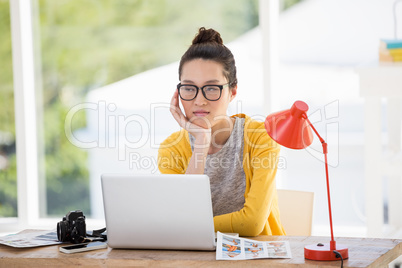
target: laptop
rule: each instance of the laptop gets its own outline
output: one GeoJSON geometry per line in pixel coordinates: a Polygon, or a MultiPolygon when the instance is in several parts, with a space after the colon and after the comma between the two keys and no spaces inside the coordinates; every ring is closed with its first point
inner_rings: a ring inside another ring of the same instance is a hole
{"type": "Polygon", "coordinates": [[[202,250],[214,250],[216,246],[209,178],[207,175],[151,175],[103,174],[101,178],[104,207],[106,222],[108,245],[113,248],[142,249],[202,250]]]}

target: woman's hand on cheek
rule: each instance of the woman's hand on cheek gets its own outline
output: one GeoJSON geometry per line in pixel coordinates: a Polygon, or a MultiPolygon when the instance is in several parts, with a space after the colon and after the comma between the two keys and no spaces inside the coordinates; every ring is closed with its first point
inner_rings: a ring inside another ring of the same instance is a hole
{"type": "MultiPolygon", "coordinates": [[[[201,145],[205,145],[209,147],[211,139],[211,128],[204,128],[197,125],[191,122],[190,121],[183,113],[179,105],[179,98],[178,91],[175,91],[171,101],[170,110],[171,113],[180,126],[184,129],[188,131],[191,135],[195,137],[196,141],[196,144],[201,145]]],[[[210,125],[208,121],[206,125],[210,125]]]]}

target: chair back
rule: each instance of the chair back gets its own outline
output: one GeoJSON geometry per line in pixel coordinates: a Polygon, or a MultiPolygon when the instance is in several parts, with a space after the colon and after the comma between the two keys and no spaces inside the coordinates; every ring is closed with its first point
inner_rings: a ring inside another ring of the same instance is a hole
{"type": "Polygon", "coordinates": [[[296,236],[311,236],[313,210],[314,196],[313,192],[298,191],[278,189],[277,191],[278,195],[278,202],[280,213],[280,218],[285,230],[287,235],[296,236]]]}

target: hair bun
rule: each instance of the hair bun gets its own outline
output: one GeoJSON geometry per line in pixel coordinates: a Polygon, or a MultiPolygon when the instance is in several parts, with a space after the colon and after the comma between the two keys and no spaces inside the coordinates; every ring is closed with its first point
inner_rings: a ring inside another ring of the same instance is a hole
{"type": "Polygon", "coordinates": [[[193,45],[201,43],[216,43],[220,45],[223,45],[223,41],[219,33],[213,29],[206,29],[205,27],[201,27],[199,30],[198,34],[195,37],[192,42],[193,45]]]}

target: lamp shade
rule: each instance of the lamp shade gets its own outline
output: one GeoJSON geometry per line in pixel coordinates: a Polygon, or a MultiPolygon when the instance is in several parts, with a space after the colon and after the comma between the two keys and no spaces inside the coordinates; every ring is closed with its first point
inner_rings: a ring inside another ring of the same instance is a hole
{"type": "Polygon", "coordinates": [[[307,147],[312,144],[313,139],[313,135],[310,127],[308,122],[306,113],[309,107],[305,102],[301,101],[297,101],[292,105],[291,109],[286,110],[271,114],[266,118],[265,123],[265,128],[269,136],[279,144],[288,148],[295,149],[302,149],[307,147]]]}

